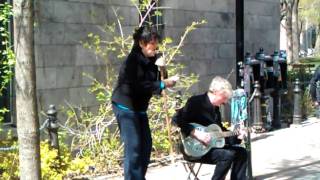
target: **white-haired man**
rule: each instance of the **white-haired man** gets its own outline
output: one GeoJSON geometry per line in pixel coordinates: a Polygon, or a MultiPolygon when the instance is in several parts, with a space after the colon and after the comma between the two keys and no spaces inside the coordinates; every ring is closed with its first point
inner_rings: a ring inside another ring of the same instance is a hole
{"type": "MultiPolygon", "coordinates": [[[[208,91],[203,94],[190,97],[184,107],[178,111],[175,117],[175,122],[181,129],[182,134],[185,136],[192,136],[204,144],[208,145],[212,138],[209,133],[197,129],[189,123],[196,123],[205,126],[212,124],[218,125],[224,132],[228,130],[222,126],[219,106],[227,102],[232,96],[232,86],[227,80],[218,76],[213,78],[208,91]]],[[[242,130],[240,136],[233,136],[225,139],[227,144],[222,148],[213,148],[201,157],[194,161],[210,164],[216,164],[212,180],[224,180],[230,168],[231,168],[231,180],[246,180],[247,158],[247,153],[246,149],[238,146],[232,146],[240,143],[244,133],[242,130]]]]}

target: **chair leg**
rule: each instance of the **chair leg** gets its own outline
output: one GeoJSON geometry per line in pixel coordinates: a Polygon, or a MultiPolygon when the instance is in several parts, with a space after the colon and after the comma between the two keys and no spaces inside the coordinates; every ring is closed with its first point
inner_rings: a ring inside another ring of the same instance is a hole
{"type": "Polygon", "coordinates": [[[196,163],[190,162],[183,162],[183,165],[185,169],[188,173],[187,180],[191,180],[191,175],[195,176],[194,177],[194,180],[199,180],[198,175],[198,174],[200,171],[202,164],[203,163],[200,163],[198,168],[196,168],[196,163]]]}

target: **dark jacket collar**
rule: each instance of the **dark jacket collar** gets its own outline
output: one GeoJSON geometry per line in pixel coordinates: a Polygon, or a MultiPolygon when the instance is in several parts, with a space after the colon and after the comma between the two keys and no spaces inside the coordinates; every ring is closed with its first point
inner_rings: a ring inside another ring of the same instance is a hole
{"type": "Polygon", "coordinates": [[[208,94],[208,92],[206,92],[203,94],[204,98],[204,104],[205,108],[211,109],[214,110],[217,106],[212,105],[212,103],[210,101],[208,94]]]}
{"type": "Polygon", "coordinates": [[[134,47],[132,50],[133,53],[137,56],[137,60],[143,64],[144,65],[148,65],[149,63],[153,63],[154,65],[156,58],[157,57],[153,57],[149,58],[145,57],[141,50],[141,48],[134,47]]]}

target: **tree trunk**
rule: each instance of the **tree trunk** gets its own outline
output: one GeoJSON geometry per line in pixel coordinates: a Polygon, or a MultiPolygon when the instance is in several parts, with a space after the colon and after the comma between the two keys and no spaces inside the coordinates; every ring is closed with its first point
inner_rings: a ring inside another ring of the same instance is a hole
{"type": "Polygon", "coordinates": [[[287,60],[288,64],[291,64],[293,61],[293,47],[292,30],[292,6],[291,2],[288,2],[287,4],[286,23],[286,27],[287,43],[287,60]]]}
{"type": "Polygon", "coordinates": [[[293,63],[294,63],[298,62],[299,58],[299,48],[300,40],[299,42],[300,37],[299,30],[299,25],[298,8],[299,0],[293,0],[292,5],[292,39],[292,57],[293,63]]]}
{"type": "Polygon", "coordinates": [[[19,146],[20,178],[22,180],[41,180],[40,159],[39,132],[39,126],[37,109],[36,90],[35,62],[34,53],[34,34],[33,24],[34,20],[33,11],[33,0],[14,0],[14,43],[16,58],[15,74],[16,94],[17,129],[19,146]]]}

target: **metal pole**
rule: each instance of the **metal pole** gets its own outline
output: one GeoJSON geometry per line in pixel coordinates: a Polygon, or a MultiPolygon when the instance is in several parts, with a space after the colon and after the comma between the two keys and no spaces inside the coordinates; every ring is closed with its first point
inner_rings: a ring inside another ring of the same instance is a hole
{"type": "Polygon", "coordinates": [[[294,106],[293,111],[294,109],[293,116],[293,124],[297,125],[301,123],[302,119],[302,115],[301,100],[301,92],[300,83],[299,79],[296,79],[294,83],[294,87],[293,91],[294,93],[294,106]]]}
{"type": "Polygon", "coordinates": [[[48,111],[47,110],[48,122],[48,126],[47,126],[49,137],[49,143],[50,147],[57,149],[59,152],[59,146],[58,133],[58,129],[59,127],[57,121],[57,112],[55,106],[56,105],[50,105],[48,111]]]}
{"type": "Polygon", "coordinates": [[[253,112],[253,127],[257,132],[262,131],[263,131],[263,125],[261,113],[261,97],[260,86],[258,81],[255,81],[254,86],[254,100],[253,105],[254,103],[253,112]]]}

